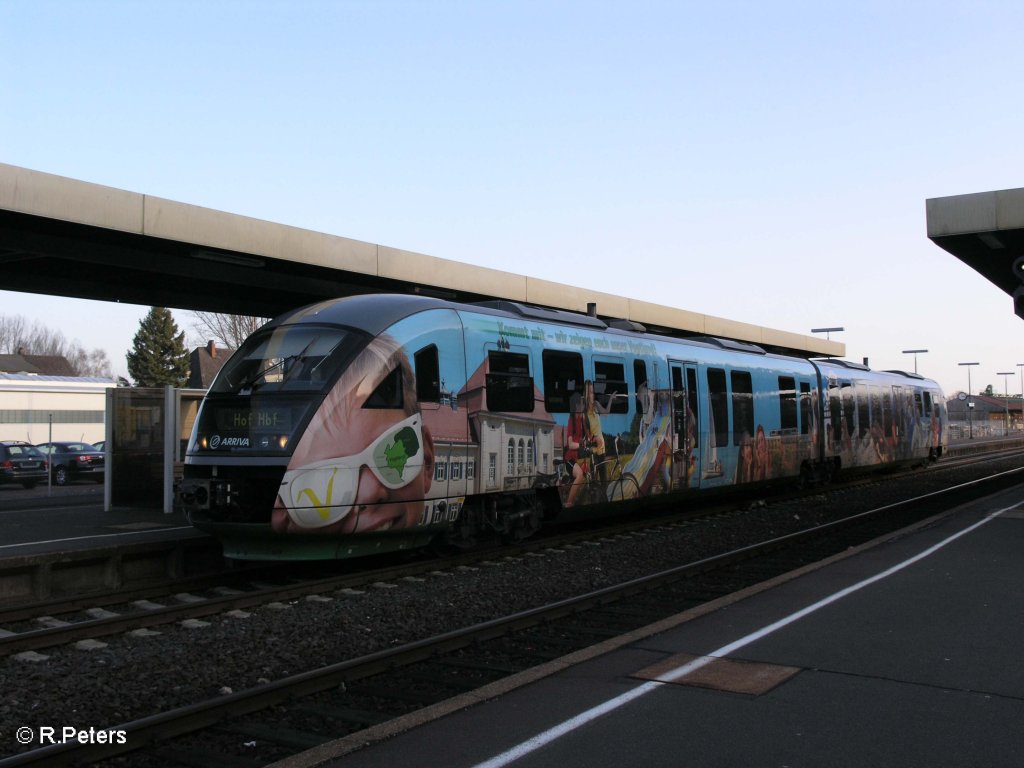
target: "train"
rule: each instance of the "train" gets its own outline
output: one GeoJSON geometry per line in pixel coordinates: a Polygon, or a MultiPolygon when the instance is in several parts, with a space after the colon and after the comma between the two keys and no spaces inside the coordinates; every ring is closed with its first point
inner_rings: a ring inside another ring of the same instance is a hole
{"type": "Polygon", "coordinates": [[[939,459],[948,441],[945,400],[938,384],[914,373],[878,370],[839,359],[813,359],[770,352],[755,344],[710,337],[679,338],[651,332],[638,323],[502,300],[463,304],[426,296],[376,294],[324,301],[286,313],[254,332],[225,363],[198,408],[176,497],[193,525],[219,538],[227,558],[245,560],[342,559],[428,546],[467,547],[486,539],[524,539],[545,525],[626,511],[659,502],[773,483],[822,483],[838,474],[939,459]]]}

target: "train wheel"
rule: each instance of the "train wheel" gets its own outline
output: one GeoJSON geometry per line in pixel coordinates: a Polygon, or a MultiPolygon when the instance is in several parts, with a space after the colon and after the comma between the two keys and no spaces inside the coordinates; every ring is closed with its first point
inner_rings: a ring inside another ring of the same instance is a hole
{"type": "Polygon", "coordinates": [[[627,472],[613,482],[609,491],[609,501],[616,502],[637,498],[641,495],[639,485],[635,478],[631,473],[627,472]]]}

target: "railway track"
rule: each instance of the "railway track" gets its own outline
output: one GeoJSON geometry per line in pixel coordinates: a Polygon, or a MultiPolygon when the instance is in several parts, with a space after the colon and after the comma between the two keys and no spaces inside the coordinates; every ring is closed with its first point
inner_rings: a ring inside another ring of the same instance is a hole
{"type": "MultiPolygon", "coordinates": [[[[937,492],[859,512],[826,524],[725,552],[623,583],[287,677],[153,716],[111,727],[125,734],[125,744],[55,745],[0,761],[0,767],[35,764],[57,765],[90,762],[129,752],[117,764],[146,765],[189,764],[263,764],[315,745],[342,738],[332,749],[339,755],[369,737],[363,728],[386,730],[389,719],[426,708],[452,707],[487,696],[487,686],[573,653],[651,625],[671,616],[820,560],[856,544],[883,536],[974,498],[1020,482],[1023,470],[1017,468],[937,492]]],[[[654,531],[618,534],[622,536],[655,535],[654,531]]],[[[586,547],[581,543],[565,543],[565,547],[586,547]]]]}
{"type": "MultiPolygon", "coordinates": [[[[439,569],[471,568],[494,557],[518,557],[564,546],[571,546],[615,536],[641,534],[664,525],[690,525],[699,528],[703,523],[746,515],[753,499],[731,499],[716,505],[702,504],[700,509],[684,514],[678,510],[619,521],[600,528],[552,534],[512,547],[477,551],[443,558],[427,558],[337,575],[320,576],[315,569],[304,568],[305,575],[289,573],[296,565],[259,566],[213,579],[207,577],[27,605],[17,606],[0,611],[0,656],[37,651],[62,645],[85,643],[84,648],[94,648],[99,638],[134,632],[144,632],[158,626],[181,622],[196,622],[215,615],[249,611],[270,604],[280,604],[302,599],[317,600],[324,594],[362,591],[375,585],[420,578],[439,569]]],[[[1024,454],[1018,449],[952,459],[928,470],[941,471],[986,464],[1024,454]]],[[[774,504],[815,496],[821,489],[776,491],[769,499],[774,504]]],[[[835,487],[847,491],[872,483],[884,482],[873,476],[864,476],[835,487]]],[[[888,481],[920,473],[920,469],[889,476],[888,481]]]]}

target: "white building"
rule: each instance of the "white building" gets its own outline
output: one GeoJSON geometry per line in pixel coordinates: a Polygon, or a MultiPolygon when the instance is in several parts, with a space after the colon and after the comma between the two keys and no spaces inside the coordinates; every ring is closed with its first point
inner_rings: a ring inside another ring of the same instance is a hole
{"type": "Polygon", "coordinates": [[[65,440],[92,442],[103,440],[105,435],[106,391],[116,387],[116,382],[109,379],[90,377],[51,376],[21,373],[0,373],[0,440],[23,440],[34,444],[65,440]]]}

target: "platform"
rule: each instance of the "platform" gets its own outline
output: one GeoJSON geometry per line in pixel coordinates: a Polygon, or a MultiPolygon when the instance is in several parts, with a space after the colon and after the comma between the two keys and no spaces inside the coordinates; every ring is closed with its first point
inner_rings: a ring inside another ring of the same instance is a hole
{"type": "Polygon", "coordinates": [[[285,760],[277,766],[416,767],[426,764],[488,768],[671,766],[856,766],[1020,768],[1024,761],[1024,486],[976,502],[900,537],[858,549],[748,593],[681,615],[676,626],[648,635],[637,633],[616,649],[425,723],[394,722],[285,760]]]}

